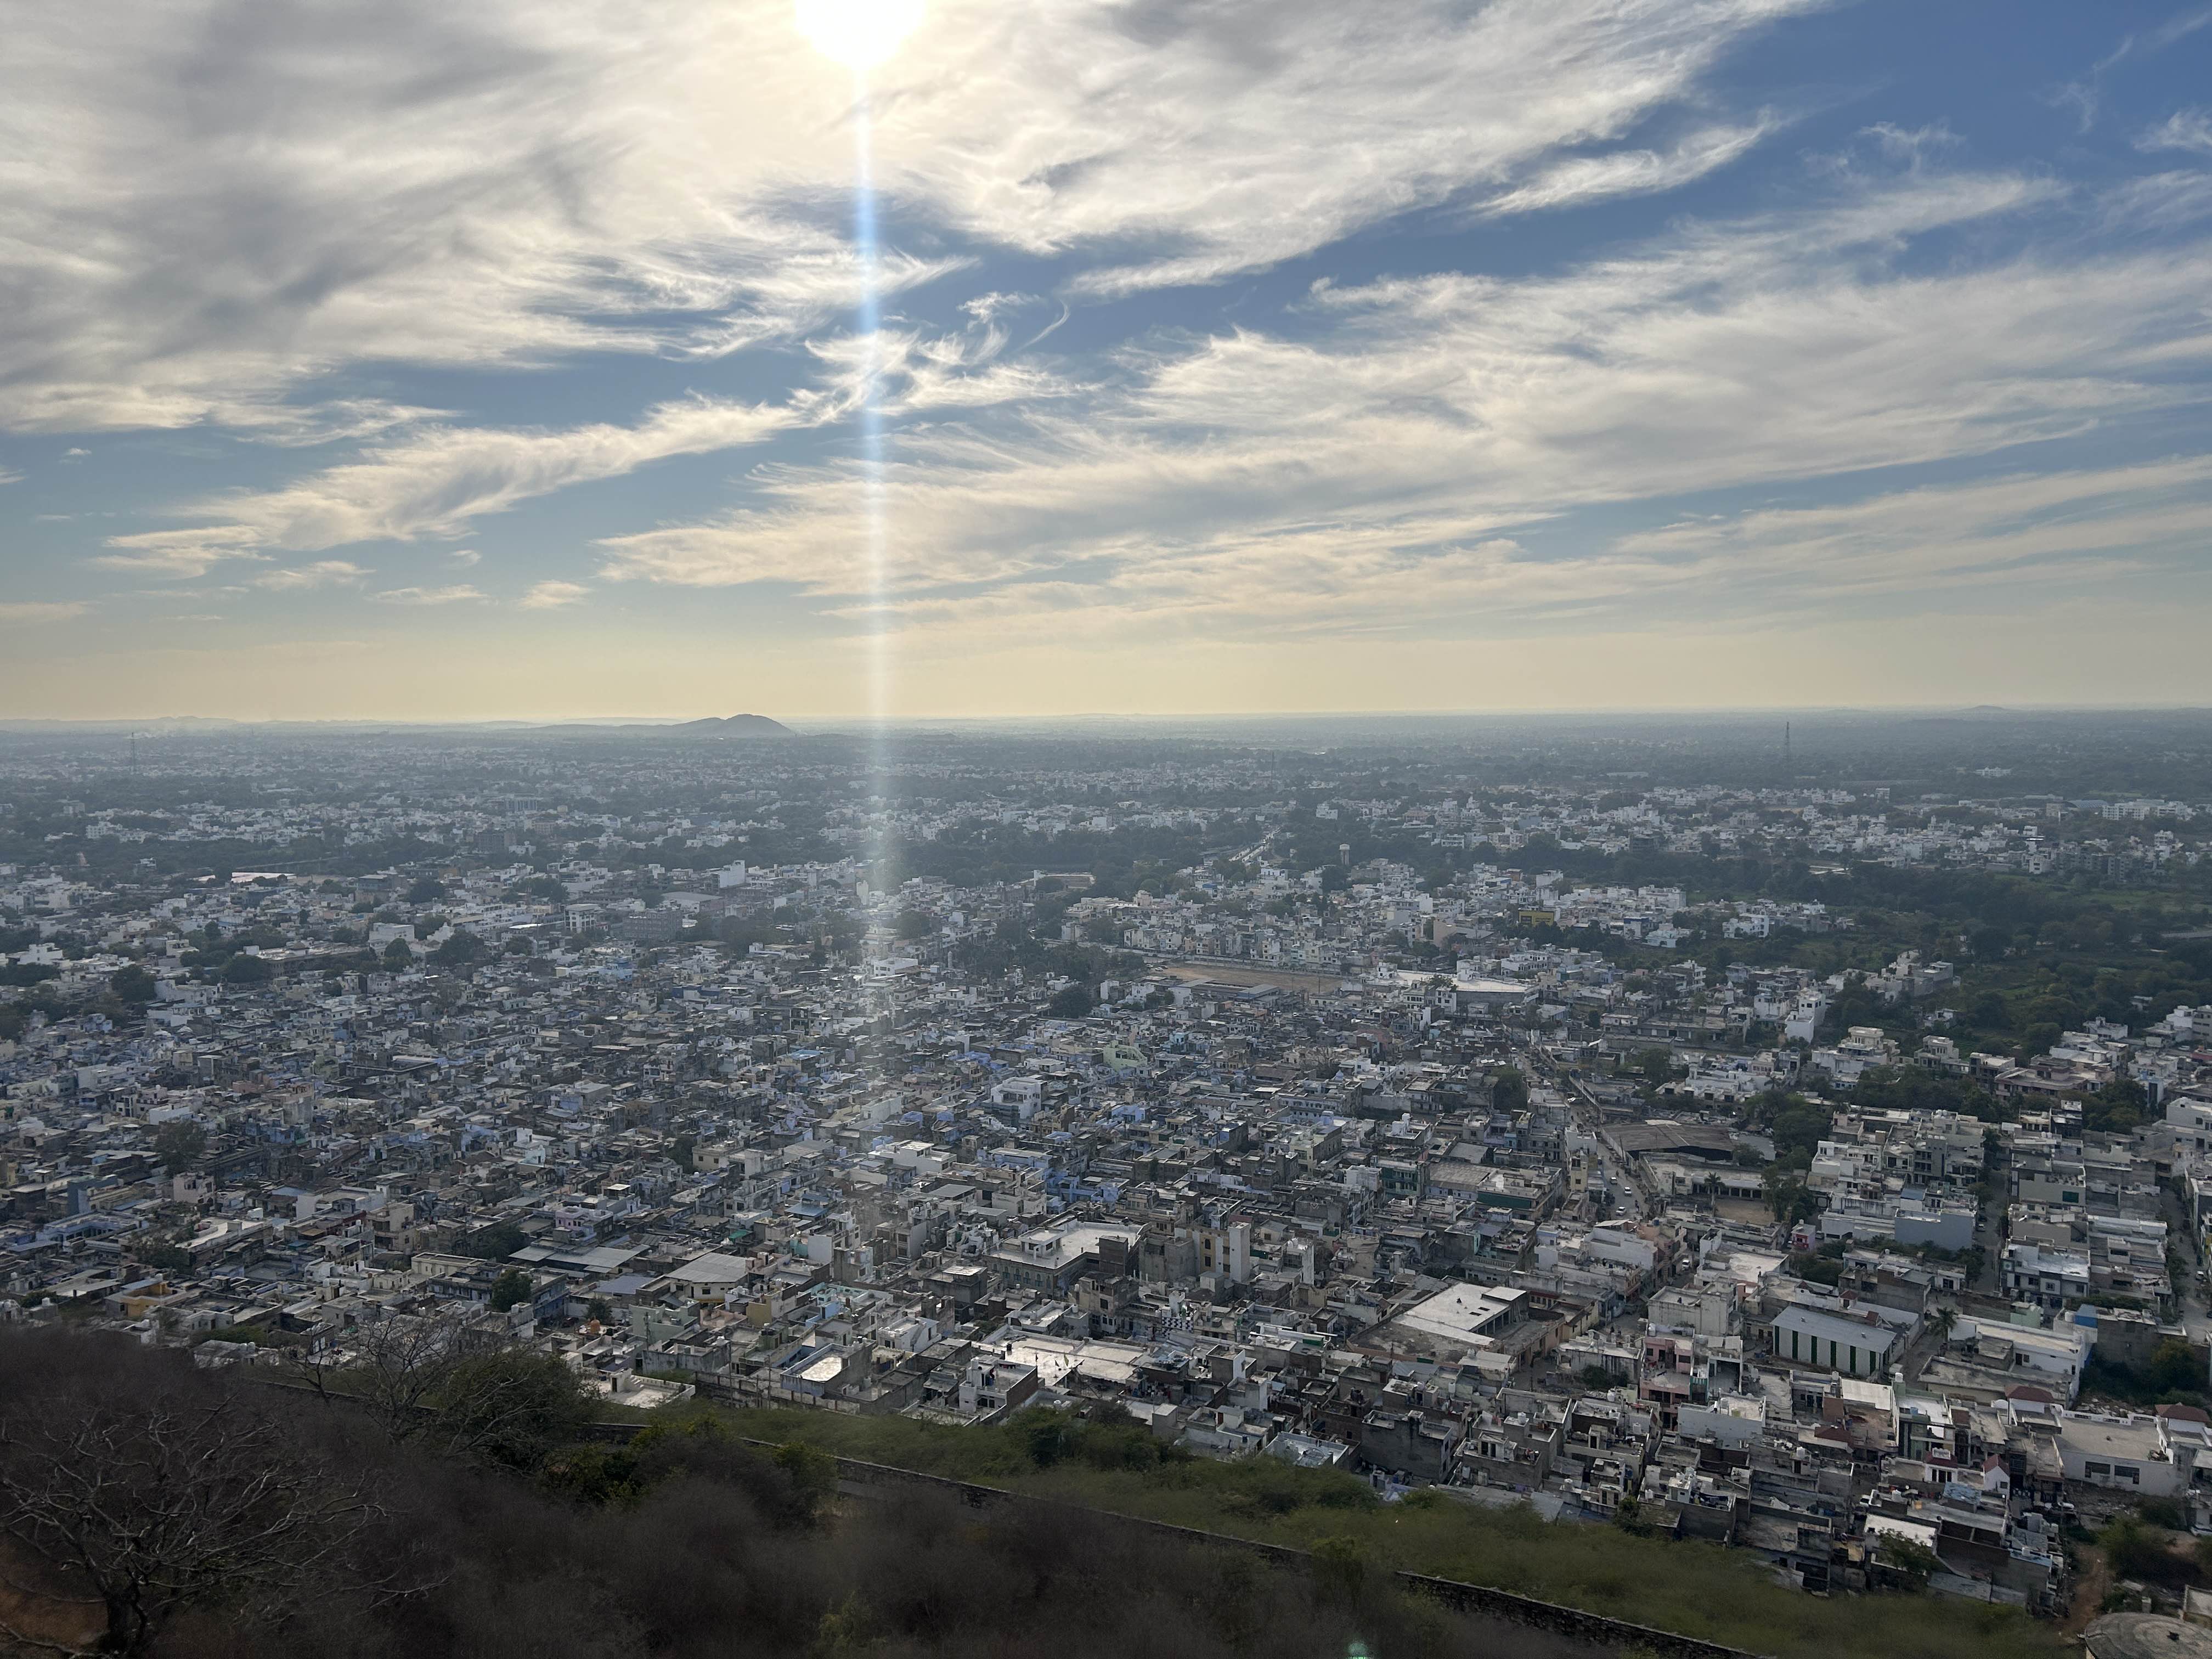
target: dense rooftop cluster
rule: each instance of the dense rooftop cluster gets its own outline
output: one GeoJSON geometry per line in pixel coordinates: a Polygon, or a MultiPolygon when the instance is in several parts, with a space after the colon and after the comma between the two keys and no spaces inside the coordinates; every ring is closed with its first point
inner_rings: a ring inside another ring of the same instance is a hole
{"type": "Polygon", "coordinates": [[[148,743],[142,757],[25,741],[6,757],[0,889],[0,1317],[111,1324],[226,1364],[341,1361],[404,1321],[477,1322],[562,1358],[611,1402],[798,1404],[966,1424],[1111,1403],[1189,1453],[1354,1469],[1376,1485],[1729,1540],[1816,1589],[1864,1588],[1911,1569],[1960,1594],[2052,1611],[2068,1597],[2062,1529],[2124,1500],[2212,1526],[2205,1315],[2197,1269],[2212,1178],[2212,964],[2203,946],[2203,804],[2046,787],[2008,795],[2011,766],[1948,765],[1975,793],[1815,776],[1697,782],[1711,757],[1587,751],[1586,768],[1483,750],[1106,743],[1092,758],[1018,737],[918,737],[886,771],[839,739],[582,746],[479,736],[148,743]]]}

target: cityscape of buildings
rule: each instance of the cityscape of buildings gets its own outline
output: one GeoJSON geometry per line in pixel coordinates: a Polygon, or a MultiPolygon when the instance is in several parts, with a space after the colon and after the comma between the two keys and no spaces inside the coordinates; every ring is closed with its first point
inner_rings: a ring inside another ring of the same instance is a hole
{"type": "Polygon", "coordinates": [[[299,738],[15,741],[1,758],[0,1320],[79,1322],[244,1366],[343,1358],[391,1322],[465,1316],[562,1359],[609,1405],[775,1404],[970,1425],[1110,1403],[1189,1454],[1352,1470],[1389,1498],[1420,1488],[1570,1522],[1623,1520],[1753,1551],[1809,1591],[1877,1586],[1900,1542],[1930,1554],[1937,1589],[2052,1613],[2072,1597],[2061,1529],[2142,1499],[2212,1528],[2212,1419],[2197,1405],[2124,1398],[2129,1380],[2203,1394],[2212,1332],[2199,1267],[2212,1205],[2212,995],[2134,991],[2106,972],[2076,1005],[2014,1010],[1990,975],[2059,943],[2060,923],[1942,922],[1907,946],[1883,879],[2150,896],[2197,914],[2211,802],[2023,788],[2000,766],[1958,766],[1956,786],[1684,781],[1685,760],[1528,781],[1451,752],[941,736],[903,743],[887,769],[834,738],[599,742],[392,735],[299,738]]]}

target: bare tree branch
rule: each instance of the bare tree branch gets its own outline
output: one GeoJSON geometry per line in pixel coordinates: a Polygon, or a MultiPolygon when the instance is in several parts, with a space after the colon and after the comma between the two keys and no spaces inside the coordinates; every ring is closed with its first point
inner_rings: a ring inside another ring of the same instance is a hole
{"type": "Polygon", "coordinates": [[[36,1415],[19,1411],[0,1419],[0,1534],[44,1564],[56,1582],[50,1589],[16,1586],[33,1597],[105,1609],[105,1652],[143,1653],[173,1615],[186,1606],[221,1604],[247,1618],[270,1616],[306,1595],[334,1593],[346,1583],[341,1559],[382,1514],[363,1480],[349,1477],[294,1444],[282,1425],[226,1396],[208,1401],[160,1396],[140,1407],[43,1401],[36,1415]]]}
{"type": "Polygon", "coordinates": [[[15,1627],[4,1620],[0,1620],[0,1635],[16,1646],[38,1651],[70,1656],[72,1659],[88,1659],[96,1650],[33,1636],[15,1627]]]}
{"type": "Polygon", "coordinates": [[[370,1414],[393,1441],[434,1443],[447,1452],[509,1462],[526,1462],[532,1446],[542,1451],[546,1435],[573,1425],[581,1399],[574,1378],[556,1360],[531,1353],[514,1341],[505,1322],[487,1316],[474,1304],[453,1304],[423,1313],[395,1313],[333,1337],[295,1356],[292,1369],[326,1401],[343,1401],[370,1414]]]}
{"type": "Polygon", "coordinates": [[[503,1323],[489,1320],[474,1304],[453,1304],[423,1313],[396,1313],[327,1337],[295,1354],[289,1368],[327,1402],[340,1398],[371,1413],[393,1441],[404,1442],[428,1433],[437,1427],[438,1409],[460,1368],[474,1357],[510,1347],[513,1341],[503,1323]]]}

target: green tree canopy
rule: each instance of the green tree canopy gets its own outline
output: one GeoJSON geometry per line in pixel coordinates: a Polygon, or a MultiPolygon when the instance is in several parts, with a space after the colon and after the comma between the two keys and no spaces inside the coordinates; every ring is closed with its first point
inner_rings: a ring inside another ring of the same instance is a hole
{"type": "Polygon", "coordinates": [[[241,952],[230,957],[219,970],[219,976],[224,983],[233,985],[256,985],[266,983],[274,978],[274,966],[263,957],[241,952]]]}
{"type": "Polygon", "coordinates": [[[1492,1102],[1494,1111],[1518,1114],[1526,1109],[1530,1096],[1526,1076],[1518,1068],[1508,1067],[1499,1073],[1492,1082],[1492,1102]]]}
{"type": "Polygon", "coordinates": [[[197,1166],[205,1154],[208,1140],[206,1132],[197,1121],[187,1118],[173,1120],[159,1126],[153,1135],[153,1151],[155,1157],[173,1175],[197,1166]]]}
{"type": "Polygon", "coordinates": [[[2124,1132],[2138,1127],[2148,1110],[2148,1095],[2143,1085],[2121,1076],[2083,1097],[2083,1126],[2095,1131],[2124,1132]]]}
{"type": "Polygon", "coordinates": [[[143,1005],[153,1001],[156,994],[156,981],[143,967],[132,963],[116,971],[110,978],[110,988],[119,1000],[127,1004],[143,1005]]]}
{"type": "Polygon", "coordinates": [[[482,961],[490,954],[489,948],[477,935],[464,928],[458,928],[432,952],[432,959],[442,967],[465,968],[482,961]]]}

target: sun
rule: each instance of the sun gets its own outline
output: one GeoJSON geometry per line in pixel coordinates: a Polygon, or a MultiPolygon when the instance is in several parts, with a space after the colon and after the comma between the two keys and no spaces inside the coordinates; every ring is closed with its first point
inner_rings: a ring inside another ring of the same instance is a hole
{"type": "Polygon", "coordinates": [[[922,21],[926,0],[797,0],[796,19],[799,30],[821,53],[858,71],[864,71],[884,63],[922,21]]]}

